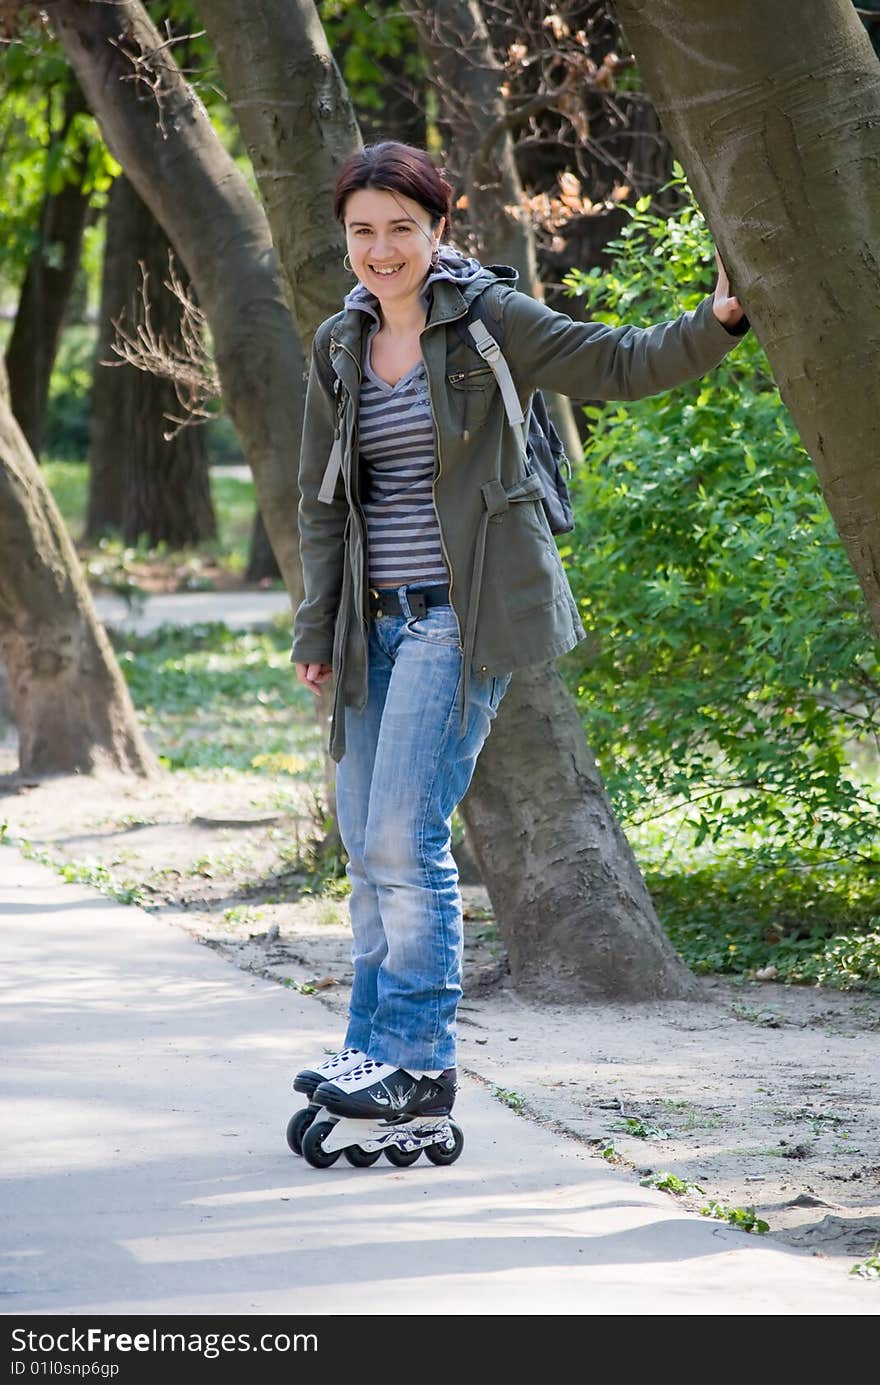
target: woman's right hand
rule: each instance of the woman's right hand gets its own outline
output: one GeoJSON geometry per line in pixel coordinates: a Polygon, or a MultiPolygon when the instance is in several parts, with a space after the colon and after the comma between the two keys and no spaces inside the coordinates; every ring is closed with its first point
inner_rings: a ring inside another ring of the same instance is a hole
{"type": "Polygon", "coordinates": [[[308,663],[296,662],[295,668],[298,681],[313,692],[316,696],[320,696],[323,686],[333,675],[332,665],[324,663],[308,663]]]}

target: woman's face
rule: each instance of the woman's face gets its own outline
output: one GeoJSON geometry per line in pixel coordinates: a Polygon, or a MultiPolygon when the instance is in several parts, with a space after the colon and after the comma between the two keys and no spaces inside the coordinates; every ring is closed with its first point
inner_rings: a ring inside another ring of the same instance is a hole
{"type": "Polygon", "coordinates": [[[351,193],[346,201],[344,215],[348,252],[354,272],[363,284],[383,302],[398,303],[418,294],[443,231],[444,221],[432,230],[430,213],[417,202],[401,194],[366,187],[351,193]]]}

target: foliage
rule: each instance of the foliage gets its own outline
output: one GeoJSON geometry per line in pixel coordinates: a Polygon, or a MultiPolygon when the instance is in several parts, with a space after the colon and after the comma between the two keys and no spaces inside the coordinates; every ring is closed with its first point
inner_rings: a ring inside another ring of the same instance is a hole
{"type": "MultiPolygon", "coordinates": [[[[92,585],[135,597],[141,590],[139,584],[145,569],[156,575],[167,575],[169,585],[188,590],[207,590],[213,585],[203,569],[214,562],[233,574],[243,572],[246,563],[255,503],[253,481],[213,470],[209,478],[220,538],[201,544],[198,549],[170,550],[165,546],[127,545],[117,538],[107,536],[92,547],[85,547],[82,553],[92,585]]],[[[88,494],[88,468],[79,461],[50,460],[43,464],[42,470],[68,528],[75,537],[81,534],[85,523],[88,494]]]]}
{"type": "Polygon", "coordinates": [[[698,1185],[682,1179],[670,1172],[662,1171],[644,1176],[639,1180],[640,1186],[655,1188],[662,1191],[667,1191],[677,1196],[681,1196],[692,1191],[703,1193],[703,1189],[698,1185]]]}
{"type": "Polygon", "coordinates": [[[661,1128],[645,1122],[639,1118],[628,1118],[614,1126],[616,1130],[636,1138],[653,1139],[664,1141],[670,1139],[669,1132],[661,1128]]]}
{"type": "Polygon", "coordinates": [[[875,1281],[880,1281],[880,1246],[875,1244],[870,1255],[862,1262],[858,1262],[851,1267],[849,1274],[875,1281]]]}
{"type": "Polygon", "coordinates": [[[373,112],[382,112],[387,106],[389,77],[383,65],[383,59],[393,59],[415,88],[426,81],[426,64],[420,53],[413,25],[401,6],[381,0],[318,0],[318,10],[330,44],[339,64],[354,107],[373,112]]]}
{"type": "Polygon", "coordinates": [[[311,695],[297,683],[289,661],[290,633],[282,629],[236,633],[217,623],[178,628],[166,625],[146,636],[114,631],[112,639],[137,710],[166,767],[173,769],[194,769],[225,774],[244,772],[271,775],[262,756],[297,753],[304,767],[296,777],[307,782],[320,781],[320,762],[314,753],[319,728],[306,716],[295,716],[297,706],[304,713],[311,695]]]}
{"type": "MultiPolygon", "coordinates": [[[[794,432],[757,342],[751,335],[713,373],[691,386],[635,403],[588,406],[592,432],[586,461],[573,480],[577,529],[561,549],[589,639],[566,660],[566,672],[616,810],[638,850],[640,837],[651,843],[646,868],[661,916],[686,957],[707,971],[777,963],[776,944],[789,944],[782,971],[791,979],[828,978],[840,955],[876,976],[876,930],[880,907],[877,752],[880,742],[880,661],[858,586],[824,504],[816,475],[794,432]],[[815,938],[831,940],[840,927],[841,937],[815,954],[815,938]]],[[[671,307],[695,308],[713,281],[709,236],[692,199],[674,217],[657,217],[643,198],[616,242],[611,270],[570,273],[566,282],[595,319],[615,325],[663,320],[671,307]]],[[[679,169],[675,188],[687,193],[679,169]]]]}
{"type": "Polygon", "coordinates": [[[91,408],[91,396],[97,331],[93,324],[73,324],[62,331],[51,377],[45,421],[44,454],[67,458],[85,458],[88,452],[91,408]]]}
{"type": "Polygon", "coordinates": [[[493,1088],[493,1095],[501,1102],[509,1107],[517,1114],[523,1114],[524,1098],[522,1095],[512,1090],[506,1089],[497,1086],[493,1088]]]}
{"type": "Polygon", "coordinates": [[[16,846],[23,856],[53,869],[65,882],[86,884],[123,904],[141,906],[144,902],[144,896],[138,884],[119,880],[106,864],[93,858],[63,862],[57,859],[49,851],[35,846],[27,840],[14,841],[4,833],[0,842],[16,846]]]}
{"type": "MultiPolygon", "coordinates": [[[[3,151],[0,176],[0,282],[17,282],[38,240],[40,211],[46,194],[57,194],[68,183],[78,184],[94,206],[103,206],[111,181],[121,170],[103,143],[95,118],[83,110],[68,118],[67,106],[75,97],[75,84],[63,54],[41,22],[24,23],[15,42],[0,46],[0,147],[3,151]]],[[[46,251],[51,260],[51,245],[46,251]]]]}
{"type": "Polygon", "coordinates": [[[668,839],[662,852],[643,845],[644,838],[637,831],[632,842],[640,859],[651,896],[673,945],[696,973],[763,974],[763,979],[847,988],[856,985],[880,991],[880,902],[876,878],[857,861],[828,860],[823,853],[781,847],[773,854],[757,839],[697,853],[681,847],[672,858],[668,839]]]}
{"type": "Polygon", "coordinates": [[[722,1220],[746,1232],[754,1232],[758,1234],[763,1234],[769,1231],[769,1224],[757,1216],[754,1207],[746,1208],[732,1208],[715,1200],[712,1200],[700,1210],[701,1215],[715,1219],[722,1220]]]}

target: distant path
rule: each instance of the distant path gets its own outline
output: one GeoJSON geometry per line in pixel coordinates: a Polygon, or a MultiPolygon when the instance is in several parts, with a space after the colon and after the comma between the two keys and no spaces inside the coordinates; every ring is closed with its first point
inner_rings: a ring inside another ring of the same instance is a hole
{"type": "Polygon", "coordinates": [[[223,622],[232,629],[247,629],[270,625],[277,614],[291,614],[289,595],[283,591],[223,592],[188,592],[148,596],[133,611],[122,598],[109,594],[99,594],[94,599],[99,616],[105,625],[139,634],[149,633],[166,623],[179,626],[211,622],[223,622]]]}

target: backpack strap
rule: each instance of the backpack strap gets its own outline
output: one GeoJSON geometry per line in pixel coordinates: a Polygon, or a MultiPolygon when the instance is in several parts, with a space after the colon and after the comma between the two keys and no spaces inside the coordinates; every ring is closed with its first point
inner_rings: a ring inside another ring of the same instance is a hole
{"type": "Polygon", "coordinates": [[[522,454],[526,456],[526,446],[524,426],[525,418],[509,367],[499,344],[481,319],[476,318],[468,323],[468,331],[472,338],[476,349],[492,370],[498,383],[508,420],[517,438],[522,454]]]}

